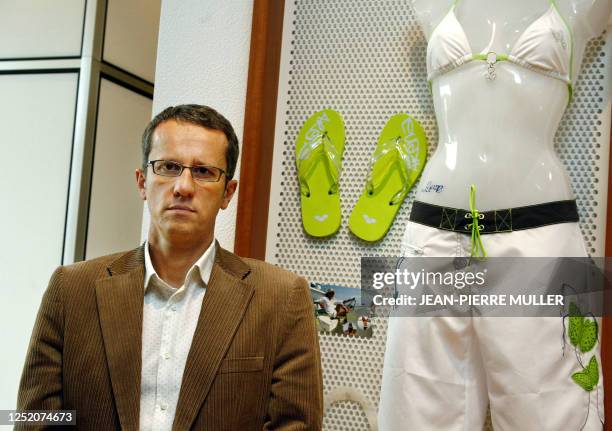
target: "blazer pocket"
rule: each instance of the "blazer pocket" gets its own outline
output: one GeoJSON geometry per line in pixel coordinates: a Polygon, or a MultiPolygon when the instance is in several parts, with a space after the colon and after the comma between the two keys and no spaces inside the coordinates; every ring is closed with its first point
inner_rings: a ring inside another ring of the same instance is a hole
{"type": "Polygon", "coordinates": [[[245,357],[241,358],[227,358],[223,360],[219,369],[218,373],[229,373],[250,372],[254,372],[263,370],[264,357],[245,357]]]}

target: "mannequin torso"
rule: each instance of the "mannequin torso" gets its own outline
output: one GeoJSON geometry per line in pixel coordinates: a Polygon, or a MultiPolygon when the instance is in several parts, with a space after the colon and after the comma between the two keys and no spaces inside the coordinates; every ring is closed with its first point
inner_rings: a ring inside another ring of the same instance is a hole
{"type": "MultiPolygon", "coordinates": [[[[495,63],[495,79],[486,79],[487,61],[478,60],[466,63],[432,79],[431,86],[439,133],[438,149],[425,168],[416,199],[427,203],[458,208],[469,208],[469,188],[472,183],[477,187],[477,208],[482,211],[530,205],[573,198],[569,180],[553,148],[553,140],[567,103],[569,95],[567,83],[508,61],[495,63]]],[[[552,6],[550,0],[516,0],[510,3],[499,0],[459,0],[453,10],[473,54],[493,52],[504,55],[511,52],[517,41],[530,25],[548,12],[560,14],[571,30],[573,43],[570,78],[574,83],[587,41],[603,31],[612,8],[610,0],[556,0],[557,11],[549,11],[552,6]]],[[[412,5],[428,39],[452,6],[450,0],[412,0],[412,5]]]]}
{"type": "MultiPolygon", "coordinates": [[[[436,270],[453,271],[475,259],[503,257],[587,256],[574,203],[562,202],[573,198],[570,182],[554,150],[553,140],[569,98],[569,86],[575,79],[587,40],[601,33],[612,8],[612,0],[557,0],[554,6],[547,0],[459,0],[451,15],[449,10],[454,0],[410,0],[428,39],[427,64],[439,134],[438,147],[423,172],[415,199],[424,203],[414,205],[402,241],[402,254],[409,269],[418,272],[424,264],[414,257],[448,257],[447,264],[437,264],[436,270]],[[528,209],[481,213],[547,203],[528,209]],[[470,206],[470,185],[476,185],[475,200],[470,206]],[[437,208],[427,204],[464,209],[460,211],[437,208]]],[[[573,378],[584,366],[559,317],[502,318],[477,317],[480,313],[457,314],[451,307],[413,318],[389,318],[389,323],[378,417],[380,430],[403,430],[408,422],[415,429],[452,430],[482,429],[489,406],[493,429],[548,430],[601,430],[603,421],[603,377],[598,377],[597,388],[587,393],[573,378]]],[[[515,261],[494,275],[488,272],[486,285],[515,293],[525,288],[532,292],[557,285],[563,272],[555,265],[525,283],[517,282],[525,267],[515,261]]],[[[588,356],[601,365],[598,345],[588,356]]],[[[420,292],[433,292],[436,288],[423,281],[420,292]]],[[[478,262],[474,268],[488,268],[488,262],[478,262]]]]}

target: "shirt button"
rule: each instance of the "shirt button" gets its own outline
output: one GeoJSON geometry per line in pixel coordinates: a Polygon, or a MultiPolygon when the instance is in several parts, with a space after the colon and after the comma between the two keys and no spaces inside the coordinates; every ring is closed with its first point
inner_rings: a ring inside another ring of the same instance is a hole
{"type": "Polygon", "coordinates": [[[177,307],[176,309],[176,306],[172,306],[171,309],[172,311],[176,311],[177,307]]]}
{"type": "Polygon", "coordinates": [[[163,411],[167,410],[168,406],[166,403],[161,403],[160,405],[160,409],[163,411]]]}
{"type": "Polygon", "coordinates": [[[170,359],[171,356],[169,352],[167,352],[164,354],[164,358],[166,359],[170,359]]]}

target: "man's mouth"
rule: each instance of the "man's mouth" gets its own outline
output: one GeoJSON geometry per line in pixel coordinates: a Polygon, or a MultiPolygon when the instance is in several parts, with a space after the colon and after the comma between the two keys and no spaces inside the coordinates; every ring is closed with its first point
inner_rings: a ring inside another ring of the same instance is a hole
{"type": "Polygon", "coordinates": [[[191,212],[195,212],[196,211],[192,208],[187,206],[181,205],[173,205],[169,207],[168,206],[168,210],[177,211],[191,212]]]}

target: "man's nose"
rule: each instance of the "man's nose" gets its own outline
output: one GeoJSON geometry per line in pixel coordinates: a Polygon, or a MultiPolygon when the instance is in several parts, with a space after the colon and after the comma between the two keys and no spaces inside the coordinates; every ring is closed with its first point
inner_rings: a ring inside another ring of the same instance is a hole
{"type": "Polygon", "coordinates": [[[190,169],[185,168],[181,174],[181,175],[176,178],[174,186],[174,194],[182,196],[189,196],[193,195],[196,186],[195,181],[192,176],[190,169]]]}

